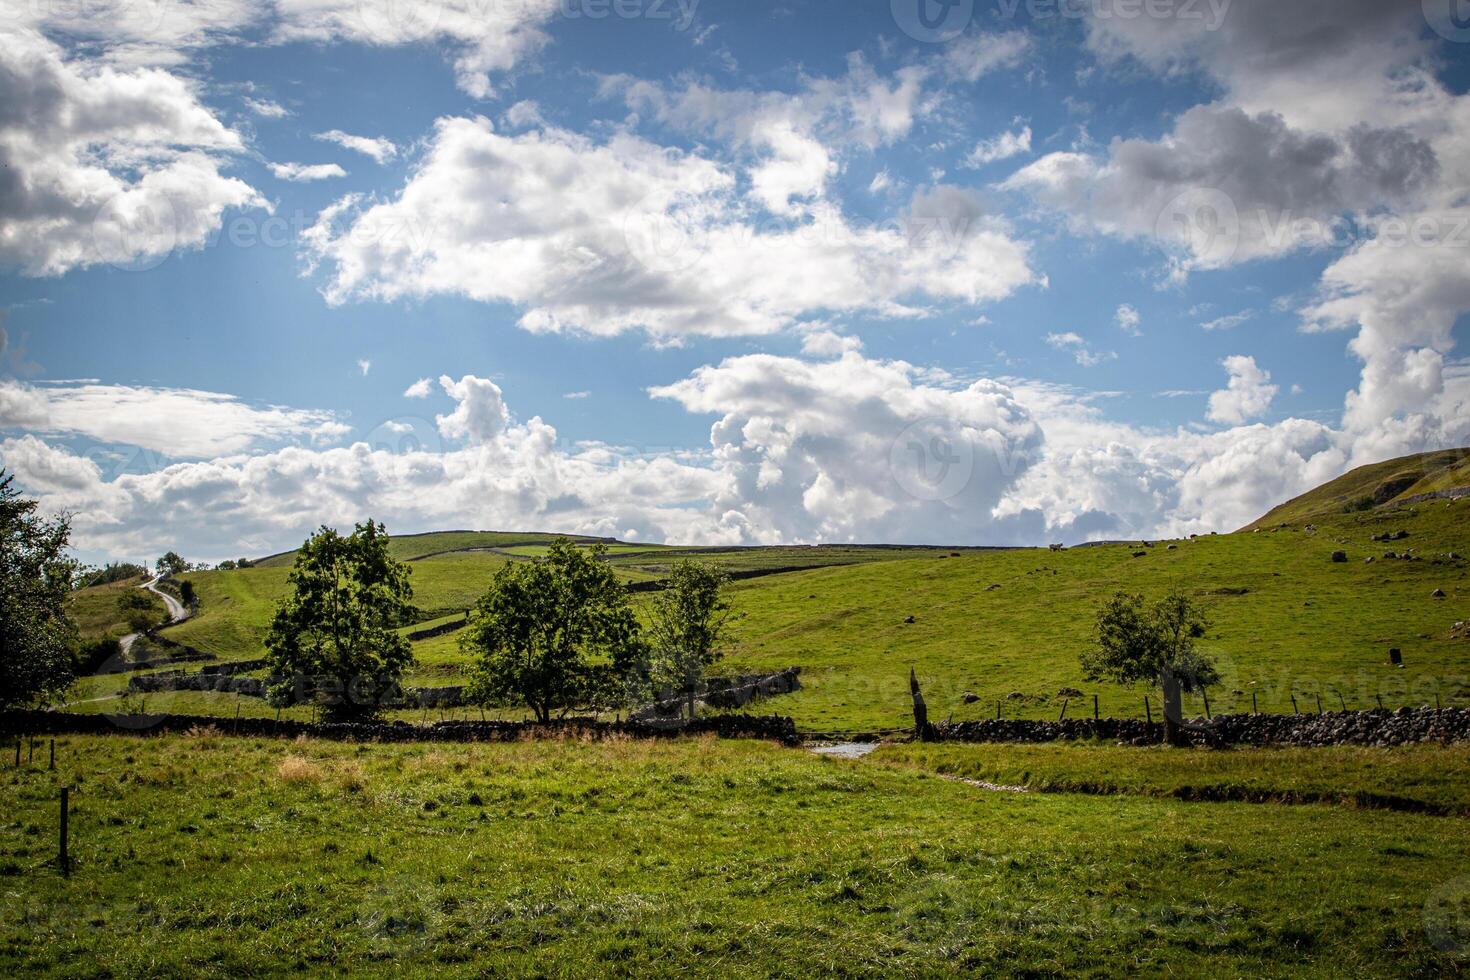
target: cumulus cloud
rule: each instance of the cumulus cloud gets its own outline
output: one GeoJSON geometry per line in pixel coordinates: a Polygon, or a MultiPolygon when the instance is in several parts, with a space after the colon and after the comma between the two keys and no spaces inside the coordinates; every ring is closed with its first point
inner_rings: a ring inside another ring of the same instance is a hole
{"type": "MultiPolygon", "coordinates": [[[[634,536],[641,540],[720,544],[879,541],[997,544],[1185,534],[1244,526],[1283,500],[1338,475],[1363,452],[1390,451],[1411,432],[1388,433],[1370,445],[1358,434],[1299,419],[1206,431],[1139,428],[1105,418],[1097,394],[1030,380],[955,379],[943,372],[848,351],[832,359],[812,360],[759,354],[730,358],[649,393],[713,419],[708,448],[647,453],[590,443],[566,446],[541,418],[517,422],[497,384],[471,375],[438,382],[455,407],[436,421],[448,448],[430,451],[435,439],[390,439],[338,448],[297,445],[188,462],[105,481],[96,463],[29,434],[0,441],[0,462],[51,509],[75,512],[77,545],[101,554],[145,551],[162,523],[201,556],[265,553],[293,544],[320,523],[345,524],[371,514],[401,533],[464,525],[634,536]]],[[[1263,413],[1274,387],[1249,357],[1229,360],[1237,418],[1263,413]]],[[[1470,364],[1445,366],[1446,384],[1470,420],[1470,364]]],[[[5,408],[14,417],[53,408],[32,396],[28,409],[5,408]]],[[[0,387],[0,406],[14,406],[18,392],[0,387]]],[[[181,418],[198,409],[191,399],[168,417],[181,418]]]]}
{"type": "Polygon", "coordinates": [[[231,395],[187,389],[93,384],[32,386],[0,381],[0,430],[26,429],[33,432],[83,436],[100,442],[136,446],[177,458],[213,457],[292,439],[320,440],[337,438],[350,430],[330,413],[270,406],[252,406],[231,395]]]}
{"type": "Polygon", "coordinates": [[[404,398],[417,399],[428,398],[433,393],[433,384],[430,378],[423,378],[416,381],[405,390],[403,394],[404,398]]]}
{"type": "MultiPolygon", "coordinates": [[[[1470,310],[1470,248],[1463,188],[1470,186],[1470,100],[1440,79],[1446,63],[1425,23],[1425,7],[1414,0],[1309,0],[1285,5],[1271,0],[1235,0],[1217,24],[1203,17],[1091,18],[1087,42],[1107,66],[1128,60],[1162,74],[1201,72],[1217,84],[1219,99],[1184,111],[1158,140],[1115,140],[1104,153],[1084,146],[1046,156],[1017,172],[1004,185],[1066,214],[1074,228],[1159,244],[1168,255],[1168,278],[1311,249],[1332,255],[1316,295],[1300,310],[1306,329],[1356,329],[1350,348],[1364,362],[1360,385],[1346,397],[1344,423],[1354,461],[1456,444],[1464,432],[1455,372],[1447,370],[1454,322],[1470,310]]],[[[1207,325],[1222,329],[1239,321],[1226,316],[1207,325]]]]}
{"type": "Polygon", "coordinates": [[[456,381],[447,376],[440,377],[440,383],[445,392],[458,403],[456,409],[448,415],[437,416],[436,420],[440,433],[447,438],[466,439],[473,445],[483,445],[492,442],[504,431],[509,423],[509,413],[504,402],[501,389],[491,381],[467,375],[456,381]]]}
{"type": "Polygon", "coordinates": [[[278,119],[291,115],[290,111],[276,102],[266,99],[257,99],[246,97],[243,101],[249,110],[256,115],[265,118],[278,119]]]}
{"type": "Polygon", "coordinates": [[[311,182],[348,176],[346,171],[337,164],[306,165],[297,163],[271,163],[269,167],[275,177],[290,182],[311,182]]]}
{"type": "Polygon", "coordinates": [[[1068,151],[1050,154],[1010,176],[1002,186],[1030,193],[1040,203],[1066,213],[1077,228],[1159,243],[1186,269],[1210,269],[1328,244],[1336,231],[1335,219],[1345,212],[1418,200],[1438,176],[1439,163],[1431,144],[1406,130],[1357,127],[1343,134],[1313,133],[1292,128],[1274,111],[1252,115],[1237,107],[1199,106],[1187,110],[1164,140],[1115,140],[1105,158],[1068,151]]]}
{"type": "Polygon", "coordinates": [[[724,336],[772,333],[811,313],[860,311],[893,316],[920,316],[925,302],[976,304],[1000,298],[1035,280],[1025,246],[1013,239],[1004,221],[985,215],[971,196],[956,188],[933,188],[917,195],[899,225],[852,225],[833,204],[815,202],[802,223],[777,227],[754,224],[740,204],[735,174],[716,161],[619,132],[602,143],[558,128],[503,135],[485,118],[440,119],[424,160],[397,197],[381,203],[346,197],[327,211],[306,237],[317,263],[331,272],[324,294],[333,304],[364,298],[386,300],[447,293],[522,306],[521,326],[539,332],[570,330],[606,336],[637,328],[667,339],[695,333],[724,336]]]}
{"type": "Polygon", "coordinates": [[[563,9],[561,0],[516,0],[512,2],[481,3],[474,0],[416,0],[412,4],[396,0],[274,0],[276,17],[271,37],[276,41],[355,42],[379,47],[442,42],[450,50],[460,88],[476,98],[487,98],[495,94],[491,76],[514,67],[549,42],[544,27],[563,9]]]}
{"type": "Polygon", "coordinates": [[[1128,304],[1122,304],[1116,309],[1114,321],[1118,328],[1128,335],[1137,337],[1141,335],[1141,316],[1135,307],[1128,304]]]}
{"type": "Polygon", "coordinates": [[[346,149],[368,156],[381,165],[397,156],[398,148],[393,142],[385,138],[373,138],[354,135],[337,129],[317,134],[314,138],[320,141],[333,143],[346,149]]]}
{"type": "Polygon", "coordinates": [[[1278,391],[1278,386],[1270,384],[1270,373],[1258,367],[1253,357],[1236,355],[1226,358],[1222,363],[1229,376],[1228,387],[1213,393],[1209,400],[1207,416],[1211,421],[1228,425],[1239,425],[1265,415],[1278,391]]]}
{"type": "Polygon", "coordinates": [[[1054,333],[1046,334],[1045,340],[1048,345],[1057,350],[1070,353],[1078,364],[1084,367],[1093,367],[1110,360],[1116,359],[1117,355],[1113,352],[1095,352],[1082,337],[1074,332],[1054,333]]]}
{"type": "Polygon", "coordinates": [[[104,67],[63,56],[62,50],[36,32],[8,30],[0,33],[0,263],[34,276],[48,276],[99,263],[127,264],[161,258],[175,249],[197,247],[221,226],[223,212],[232,208],[266,205],[257,192],[243,181],[222,175],[228,156],[244,147],[238,134],[223,125],[197,99],[190,83],[161,69],[104,67]]]}
{"type": "Polygon", "coordinates": [[[966,158],[966,166],[977,168],[993,162],[1030,152],[1032,135],[1030,127],[1026,126],[1016,132],[1006,132],[977,145],[966,158]]]}

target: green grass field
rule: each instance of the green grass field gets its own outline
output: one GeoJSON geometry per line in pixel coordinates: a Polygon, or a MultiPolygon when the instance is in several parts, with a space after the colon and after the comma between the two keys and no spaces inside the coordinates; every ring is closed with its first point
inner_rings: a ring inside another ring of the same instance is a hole
{"type": "Polygon", "coordinates": [[[1453,943],[1464,941],[1470,838],[1461,819],[1333,807],[1184,802],[1135,796],[991,793],[908,766],[826,759],[766,744],[716,742],[404,746],[241,740],[208,734],[165,738],[61,738],[58,773],[27,766],[0,779],[0,971],[12,976],[239,976],[306,972],[378,975],[632,975],[678,971],[706,975],[1060,975],[1445,976],[1466,968],[1453,943]],[[57,791],[73,785],[72,876],[54,870],[57,791]]]}
{"type": "Polygon", "coordinates": [[[1101,795],[1137,795],[1187,798],[1212,795],[1223,799],[1339,802],[1344,805],[1433,811],[1470,818],[1470,746],[1417,745],[1391,749],[1354,746],[1299,748],[1234,748],[1229,750],[1142,748],[1086,743],[966,745],[905,743],[884,745],[870,758],[877,763],[1047,792],[1077,792],[1101,795]]]}
{"type": "MultiPolygon", "coordinates": [[[[1318,710],[1377,706],[1470,705],[1470,638],[1452,633],[1455,622],[1470,620],[1470,563],[1446,555],[1470,555],[1470,501],[1433,501],[1361,512],[1336,504],[1391,481],[1443,479],[1464,455],[1434,454],[1425,464],[1396,461],[1353,473],[1290,505],[1314,516],[1315,531],[1303,524],[1169,542],[1103,545],[1063,551],[830,547],[697,551],[694,556],[736,570],[811,565],[811,569],[736,582],[729,593],[737,614],[723,671],[750,672],[802,666],[804,690],[761,709],[790,714],[807,732],[852,733],[897,729],[910,724],[907,679],[910,666],[918,671],[933,717],[966,720],[995,716],[1041,718],[1092,714],[1094,695],[1101,713],[1117,717],[1143,717],[1145,691],[1086,681],[1079,667],[1100,599],[1119,588],[1155,597],[1177,588],[1195,595],[1214,623],[1202,645],[1218,662],[1224,682],[1211,693],[1212,712],[1318,710]],[[1372,536],[1403,530],[1411,536],[1391,544],[1373,543],[1372,536]],[[1386,560],[1389,551],[1414,551],[1420,561],[1386,560]],[[1389,648],[1403,650],[1405,668],[1389,667],[1389,648]],[[1348,552],[1346,564],[1330,560],[1337,549],[1348,552]]],[[[189,574],[201,598],[200,614],[168,635],[229,660],[259,658],[274,604],[286,593],[287,566],[189,574]]],[[[431,555],[411,562],[416,604],[437,622],[471,607],[502,563],[533,558],[542,546],[513,544],[536,536],[511,533],[493,536],[512,552],[476,550],[439,553],[445,546],[488,547],[486,536],[457,532],[394,540],[403,555],[431,555]]],[[[455,634],[417,643],[411,684],[458,684],[464,667],[455,634]]],[[[629,582],[660,577],[670,559],[641,545],[623,545],[608,560],[629,582]]],[[[234,700],[199,695],[214,714],[234,714],[234,700]]],[[[1203,714],[1204,701],[1189,697],[1186,710],[1203,714]]]]}

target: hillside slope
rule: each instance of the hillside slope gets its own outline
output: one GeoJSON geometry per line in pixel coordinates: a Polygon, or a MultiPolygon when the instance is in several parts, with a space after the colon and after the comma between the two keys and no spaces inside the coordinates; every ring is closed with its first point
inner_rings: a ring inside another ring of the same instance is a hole
{"type": "Polygon", "coordinates": [[[1365,511],[1425,494],[1470,486],[1470,449],[1455,449],[1414,455],[1360,467],[1277,507],[1246,529],[1264,528],[1365,511]]]}
{"type": "MultiPolygon", "coordinates": [[[[934,717],[964,720],[995,716],[1038,718],[1091,714],[1095,695],[1100,713],[1117,717],[1144,716],[1147,691],[1085,680],[1078,656],[1089,647],[1098,603],[1119,589],[1153,598],[1179,588],[1203,603],[1213,624],[1201,646],[1218,661],[1224,681],[1211,695],[1212,711],[1292,711],[1325,709],[1415,705],[1470,705],[1470,564],[1458,556],[1470,555],[1470,500],[1393,504],[1347,513],[1332,501],[1417,473],[1400,493],[1455,476],[1464,461],[1447,454],[1414,468],[1399,460],[1353,475],[1294,502],[1301,514],[1316,515],[1255,531],[1162,543],[1091,546],[1062,552],[852,548],[758,549],[699,557],[783,573],[736,582],[730,596],[737,615],[722,672],[752,673],[800,666],[805,689],[768,707],[793,716],[807,732],[862,732],[909,724],[908,671],[916,668],[934,717]],[[785,572],[800,557],[822,567],[785,572]],[[1403,652],[1403,669],[1389,666],[1392,647],[1403,652]],[[1392,532],[1392,544],[1372,541],[1392,532]]],[[[287,567],[192,574],[202,604],[199,617],[169,631],[172,637],[230,659],[258,658],[274,604],[285,592],[287,567]]],[[[428,556],[412,563],[415,600],[427,616],[467,609],[503,562],[530,557],[490,550],[428,556]]],[[[463,658],[454,633],[415,642],[414,685],[451,686],[463,681],[463,658]]],[[[619,575],[630,581],[657,574],[670,552],[637,550],[612,557],[619,575]]],[[[192,694],[188,710],[234,714],[234,698],[192,694]]],[[[1187,709],[1202,714],[1204,702],[1191,698],[1187,709]]]]}

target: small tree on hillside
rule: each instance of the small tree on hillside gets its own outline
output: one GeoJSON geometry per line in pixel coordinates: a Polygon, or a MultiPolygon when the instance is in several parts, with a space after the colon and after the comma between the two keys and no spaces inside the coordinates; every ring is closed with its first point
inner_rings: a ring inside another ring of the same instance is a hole
{"type": "Polygon", "coordinates": [[[472,613],[470,625],[461,638],[461,647],[473,660],[469,699],[480,704],[525,704],[542,724],[549,721],[554,712],[591,704],[605,708],[622,699],[616,693],[622,678],[640,676],[644,657],[638,625],[624,588],[602,558],[607,548],[580,549],[566,539],[556,540],[545,557],[529,562],[512,562],[502,566],[472,613]]]}
{"type": "Polygon", "coordinates": [[[367,521],[345,537],[325,526],[302,546],[289,579],[291,593],[278,604],[266,643],[274,679],[269,693],[271,702],[279,706],[316,699],[335,718],[374,716],[387,701],[397,700],[402,672],[414,660],[409,642],[394,631],[407,622],[411,608],[410,568],[390,556],[385,526],[367,521]]]}
{"type": "Polygon", "coordinates": [[[143,633],[159,624],[161,618],[156,607],[156,599],[150,594],[138,589],[129,589],[118,597],[119,612],[130,630],[135,633],[143,633]]]}
{"type": "Polygon", "coordinates": [[[69,538],[69,523],[65,517],[46,519],[37,516],[37,501],[22,498],[12,484],[14,480],[0,471],[0,710],[31,707],[54,700],[66,690],[74,678],[73,654],[78,633],[66,614],[66,603],[76,565],[64,555],[69,538]]]}
{"type": "Polygon", "coordinates": [[[664,590],[651,602],[649,634],[654,682],[661,688],[680,693],[686,698],[688,717],[694,719],[696,697],[705,680],[706,671],[721,658],[720,645],[730,617],[729,606],[723,599],[723,590],[729,579],[728,575],[711,565],[686,560],[674,563],[664,590]]]}
{"type": "Polygon", "coordinates": [[[1159,685],[1163,694],[1166,742],[1177,744],[1181,741],[1180,728],[1183,720],[1181,691],[1196,691],[1217,683],[1219,678],[1210,660],[1196,648],[1195,641],[1205,635],[1209,625],[1202,610],[1188,597],[1176,591],[1148,608],[1141,596],[1118,592],[1099,608],[1095,631],[1096,647],[1081,655],[1081,663],[1088,680],[1108,680],[1131,686],[1139,682],[1159,685]]]}
{"type": "Polygon", "coordinates": [[[169,551],[157,560],[156,567],[158,575],[166,578],[186,572],[190,570],[190,564],[174,551],[169,551]]]}

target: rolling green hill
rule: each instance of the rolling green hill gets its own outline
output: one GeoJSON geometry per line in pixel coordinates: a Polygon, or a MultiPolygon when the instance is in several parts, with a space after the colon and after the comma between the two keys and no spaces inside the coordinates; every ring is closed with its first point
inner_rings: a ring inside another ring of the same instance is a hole
{"type": "Polygon", "coordinates": [[[1286,523],[1297,523],[1368,510],[1425,494],[1470,487],[1470,449],[1456,449],[1410,456],[1361,467],[1279,506],[1245,529],[1267,528],[1286,523]]]}
{"type": "MultiPolygon", "coordinates": [[[[1218,660],[1225,682],[1210,695],[1212,711],[1266,710],[1280,712],[1326,708],[1447,704],[1470,705],[1470,638],[1454,625],[1470,618],[1470,539],[1470,500],[1382,504],[1367,510],[1347,509],[1338,501],[1358,499],[1390,483],[1395,498],[1460,478],[1468,458],[1462,451],[1398,460],[1357,471],[1277,509],[1248,531],[1172,542],[1084,547],[1066,551],[851,547],[735,549],[660,549],[642,545],[616,545],[608,559],[629,583],[661,577],[673,556],[686,554],[739,571],[776,573],[734,583],[730,596],[738,614],[724,670],[746,672],[802,666],[804,690],[778,702],[808,732],[857,732],[899,728],[909,723],[908,670],[917,669],[934,717],[961,720],[995,716],[1041,718],[1092,713],[1094,694],[1106,716],[1144,716],[1144,691],[1085,681],[1077,659],[1090,643],[1095,608],[1119,588],[1153,597],[1182,588],[1206,605],[1213,625],[1202,645],[1218,660]],[[1404,652],[1404,668],[1388,667],[1390,647],[1404,652]],[[1409,537],[1386,545],[1371,538],[1402,531],[1409,537]],[[1388,552],[1411,552],[1417,561],[1384,558],[1388,552]],[[1331,560],[1342,549],[1348,562],[1331,560]]],[[[396,539],[395,552],[410,558],[416,603],[430,620],[469,608],[501,563],[534,557],[536,535],[506,533],[493,539],[458,532],[396,539]],[[439,554],[450,544],[473,549],[439,554]]],[[[202,601],[198,617],[169,631],[174,638],[233,660],[259,658],[274,603],[285,593],[288,567],[190,574],[202,601]]],[[[456,635],[416,642],[419,661],[410,682],[430,685],[458,683],[462,675],[456,635]]],[[[221,699],[222,711],[233,712],[234,699],[221,699]]],[[[205,710],[213,696],[197,695],[205,710]]]]}
{"type": "MultiPolygon", "coordinates": [[[[402,561],[412,561],[435,555],[456,552],[542,545],[547,544],[561,535],[537,532],[507,532],[446,531],[413,535],[395,536],[391,539],[390,550],[394,557],[402,561]]],[[[295,563],[296,554],[294,550],[262,559],[256,563],[256,567],[274,568],[279,567],[289,568],[295,563]]],[[[575,540],[591,542],[598,539],[570,536],[575,540]]]]}

